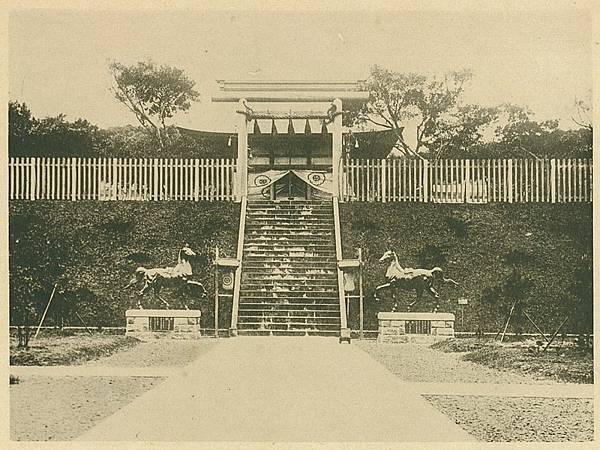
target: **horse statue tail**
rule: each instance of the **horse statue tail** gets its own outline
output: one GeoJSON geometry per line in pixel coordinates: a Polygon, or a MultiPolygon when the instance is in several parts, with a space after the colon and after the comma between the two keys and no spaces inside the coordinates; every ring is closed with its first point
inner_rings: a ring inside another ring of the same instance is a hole
{"type": "Polygon", "coordinates": [[[433,278],[442,280],[445,283],[451,283],[455,285],[456,286],[460,286],[457,282],[450,278],[445,278],[443,275],[443,270],[439,267],[434,267],[431,271],[433,278]]]}

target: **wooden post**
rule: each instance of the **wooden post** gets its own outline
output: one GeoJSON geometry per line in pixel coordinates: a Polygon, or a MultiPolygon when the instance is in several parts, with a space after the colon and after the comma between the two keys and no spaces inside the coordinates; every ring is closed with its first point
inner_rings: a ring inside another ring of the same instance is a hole
{"type": "Polygon", "coordinates": [[[513,199],[513,172],[512,159],[509,159],[508,162],[508,203],[512,203],[513,199]]]}
{"type": "Polygon", "coordinates": [[[362,268],[363,264],[362,259],[362,249],[358,247],[359,271],[359,323],[360,321],[359,328],[359,338],[362,339],[364,338],[364,316],[363,293],[363,289],[362,268]]]}
{"type": "Polygon", "coordinates": [[[549,342],[547,337],[545,335],[537,325],[531,318],[527,313],[526,311],[523,311],[523,313],[528,320],[532,323],[535,328],[546,341],[547,342],[549,342]]]}
{"type": "Polygon", "coordinates": [[[332,196],[339,198],[340,194],[341,173],[342,145],[343,147],[342,138],[342,103],[341,99],[337,98],[332,102],[336,109],[334,110],[338,113],[333,119],[332,142],[332,167],[333,189],[332,196]]]}
{"type": "Polygon", "coordinates": [[[553,335],[546,345],[543,350],[545,352],[549,347],[562,328],[570,318],[570,315],[568,315],[563,321],[553,335]]]}
{"type": "MultiPolygon", "coordinates": [[[[237,168],[237,196],[236,201],[241,201],[241,198],[247,195],[248,163],[248,129],[247,131],[248,123],[247,116],[239,112],[238,131],[237,129],[238,137],[237,168]]],[[[246,107],[245,100],[240,98],[239,103],[239,111],[245,111],[246,107]]]]}
{"type": "Polygon", "coordinates": [[[516,299],[513,303],[513,304],[510,311],[509,316],[506,323],[503,331],[502,334],[500,342],[502,343],[504,338],[510,321],[516,305],[517,301],[516,299]]]}
{"type": "Polygon", "coordinates": [[[215,283],[214,302],[214,306],[215,310],[214,311],[215,329],[214,333],[216,338],[220,337],[219,336],[219,278],[218,280],[219,268],[217,262],[219,258],[219,249],[217,246],[215,249],[215,271],[214,275],[215,283]]]}
{"type": "Polygon", "coordinates": [[[556,202],[556,160],[551,158],[550,163],[550,192],[551,202],[554,203],[556,202]]]}
{"type": "Polygon", "coordinates": [[[89,328],[88,329],[87,325],[83,319],[76,310],[75,312],[76,316],[77,316],[84,326],[85,330],[91,335],[93,334],[89,328]]]}
{"type": "Polygon", "coordinates": [[[45,318],[50,305],[55,293],[57,286],[58,283],[55,283],[55,284],[50,297],[43,314],[33,339],[37,338],[44,320],[45,318]]]}
{"type": "Polygon", "coordinates": [[[381,184],[381,199],[382,203],[386,203],[387,180],[387,163],[386,159],[382,159],[381,162],[381,176],[380,180],[381,184]]]}
{"type": "Polygon", "coordinates": [[[422,172],[422,201],[424,202],[428,202],[429,200],[429,161],[427,160],[422,160],[423,171],[422,172]]]}

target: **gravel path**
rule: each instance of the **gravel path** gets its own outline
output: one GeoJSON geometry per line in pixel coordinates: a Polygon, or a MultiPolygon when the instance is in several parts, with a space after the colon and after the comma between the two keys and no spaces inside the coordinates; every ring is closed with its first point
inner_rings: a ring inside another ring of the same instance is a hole
{"type": "Polygon", "coordinates": [[[208,338],[188,341],[160,339],[148,342],[141,342],[134,347],[81,365],[41,367],[37,366],[12,366],[11,373],[20,377],[20,383],[10,386],[11,440],[71,440],[91,428],[100,420],[114,413],[148,390],[161,383],[164,378],[171,375],[218,345],[220,340],[208,338]]]}
{"type": "Polygon", "coordinates": [[[395,374],[404,380],[414,382],[463,383],[501,383],[534,384],[538,383],[549,384],[556,383],[551,380],[536,379],[512,373],[484,367],[478,364],[460,360],[461,353],[445,353],[434,350],[424,345],[408,344],[379,344],[375,341],[357,340],[352,343],[361,348],[395,374]]]}
{"type": "Polygon", "coordinates": [[[472,435],[484,441],[492,442],[523,441],[553,442],[558,441],[593,441],[593,401],[589,399],[510,398],[471,396],[424,396],[435,406],[472,435]]]}
{"type": "Polygon", "coordinates": [[[21,383],[10,386],[10,418],[11,440],[70,440],[89,429],[100,420],[114,413],[140,395],[162,382],[160,378],[123,377],[60,377],[28,376],[21,378],[21,383]]]}
{"type": "Polygon", "coordinates": [[[156,367],[183,366],[190,363],[219,344],[220,340],[212,338],[200,338],[202,339],[186,340],[158,339],[153,341],[141,342],[133,348],[116,353],[110,356],[89,362],[85,366],[120,367],[156,367]]]}

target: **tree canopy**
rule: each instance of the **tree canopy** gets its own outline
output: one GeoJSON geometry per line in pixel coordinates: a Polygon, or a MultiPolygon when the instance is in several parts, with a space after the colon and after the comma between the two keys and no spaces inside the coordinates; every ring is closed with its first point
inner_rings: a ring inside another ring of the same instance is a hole
{"type": "Polygon", "coordinates": [[[114,81],[112,90],[117,100],[124,104],[135,116],[142,126],[153,133],[158,141],[160,148],[164,150],[165,142],[168,137],[166,120],[172,118],[176,113],[189,110],[192,101],[198,100],[199,94],[194,88],[195,82],[186,76],[182,70],[164,65],[158,66],[151,62],[139,62],[134,65],[128,66],[114,61],[110,66],[114,81]]]}
{"type": "Polygon", "coordinates": [[[482,128],[496,118],[495,111],[491,108],[486,108],[476,105],[463,105],[461,99],[465,84],[471,80],[473,74],[467,70],[449,72],[440,77],[430,77],[415,73],[401,73],[382,68],[376,65],[372,69],[366,85],[370,95],[368,100],[359,110],[352,114],[354,123],[361,124],[369,123],[376,126],[394,130],[398,138],[397,149],[404,154],[416,156],[425,153],[437,154],[446,147],[459,145],[467,146],[480,137],[482,128]],[[404,134],[407,123],[412,121],[416,122],[416,143],[411,146],[407,141],[404,134]]]}

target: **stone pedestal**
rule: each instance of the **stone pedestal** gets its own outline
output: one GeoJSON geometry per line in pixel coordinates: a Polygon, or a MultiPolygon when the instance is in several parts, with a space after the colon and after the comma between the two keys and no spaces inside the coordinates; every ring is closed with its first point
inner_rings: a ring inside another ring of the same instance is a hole
{"type": "Polygon", "coordinates": [[[131,309],[126,311],[126,335],[138,338],[144,340],[160,338],[179,338],[192,339],[200,337],[200,324],[201,310],[169,310],[147,309],[131,309]]]}
{"type": "Polygon", "coordinates": [[[378,320],[379,324],[378,333],[378,342],[383,343],[417,343],[430,344],[439,340],[454,337],[454,325],[455,317],[452,313],[386,312],[378,313],[378,320]]]}

